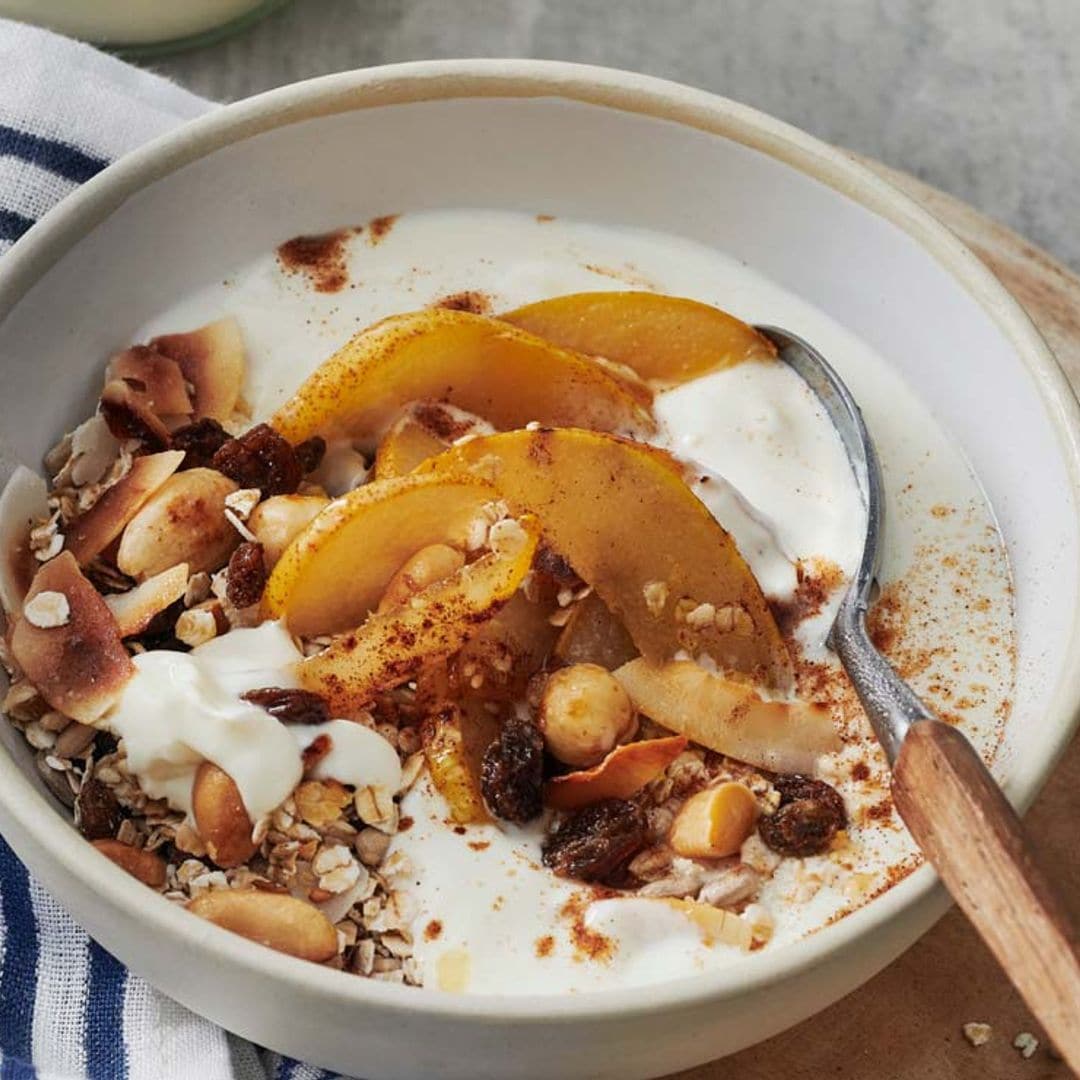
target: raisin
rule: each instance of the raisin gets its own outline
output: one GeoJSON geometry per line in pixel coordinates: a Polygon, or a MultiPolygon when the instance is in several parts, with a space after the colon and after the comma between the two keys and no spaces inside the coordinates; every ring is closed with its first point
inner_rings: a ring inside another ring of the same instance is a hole
{"type": "Polygon", "coordinates": [[[332,740],[328,734],[323,733],[317,736],[301,753],[304,772],[309,773],[317,766],[320,761],[330,753],[333,748],[332,740]]]}
{"type": "Polygon", "coordinates": [[[313,472],[319,468],[325,455],[326,449],[326,441],[320,436],[316,435],[295,446],[294,451],[302,471],[305,475],[313,472]]]}
{"type": "Polygon", "coordinates": [[[822,853],[828,849],[837,832],[846,826],[847,816],[842,798],[835,789],[823,781],[796,774],[772,777],[773,784],[781,796],[779,808],[771,815],[762,818],[759,824],[759,834],[766,845],[779,854],[797,857],[806,857],[822,853]]]}
{"type": "Polygon", "coordinates": [[[172,436],[172,449],[184,451],[185,455],[179,467],[180,470],[211,467],[215,455],[220,448],[231,440],[231,436],[216,419],[207,417],[198,420],[176,430],[172,436]]]}
{"type": "Polygon", "coordinates": [[[243,542],[236,548],[229,560],[227,575],[226,595],[229,602],[239,610],[256,604],[261,599],[267,577],[262,544],[255,542],[243,542]]]}
{"type": "Polygon", "coordinates": [[[262,708],[272,716],[284,723],[305,724],[309,725],[327,722],[330,718],[326,700],[318,694],[305,690],[274,687],[267,687],[251,690],[241,695],[246,700],[262,708]]]}
{"type": "Polygon", "coordinates": [[[145,452],[157,452],[168,448],[171,442],[169,434],[161,421],[132,393],[131,388],[120,380],[107,385],[102,394],[99,405],[101,414],[111,434],[120,441],[137,440],[145,452]]]}
{"type": "Polygon", "coordinates": [[[293,448],[280,434],[267,424],[259,424],[241,436],[224,443],[213,456],[212,466],[232,479],[242,488],[259,488],[264,495],[290,494],[296,491],[302,479],[301,465],[293,448]]]}
{"type": "Polygon", "coordinates": [[[113,791],[103,783],[95,779],[87,779],[83,783],[76,799],[76,811],[79,830],[89,840],[114,838],[124,818],[124,814],[113,791]]]}
{"type": "Polygon", "coordinates": [[[498,817],[520,824],[527,823],[542,812],[542,798],[544,747],[543,736],[535,725],[524,719],[510,718],[503,726],[499,736],[484,752],[481,767],[481,791],[490,809],[498,817]]]}
{"type": "Polygon", "coordinates": [[[647,845],[648,827],[645,813],[637,803],[628,800],[608,799],[584,808],[563,821],[559,828],[546,839],[542,849],[542,862],[559,876],[589,882],[602,882],[614,880],[623,872],[627,862],[647,845]]]}

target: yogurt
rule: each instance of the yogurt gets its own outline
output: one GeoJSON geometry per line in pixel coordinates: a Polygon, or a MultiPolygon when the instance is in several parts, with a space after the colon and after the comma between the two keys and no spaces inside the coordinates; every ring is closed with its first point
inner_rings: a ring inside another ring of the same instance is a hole
{"type": "MultiPolygon", "coordinates": [[[[858,399],[883,461],[889,527],[881,577],[896,620],[890,653],[919,693],[962,728],[988,757],[992,753],[1012,686],[1011,614],[1007,564],[991,513],[966,462],[928,409],[873,350],[823,313],[737,262],[692,241],[630,228],[537,219],[526,213],[464,210],[406,214],[374,245],[361,235],[348,240],[342,265],[355,288],[322,294],[303,275],[284,272],[272,255],[229,269],[228,281],[193,292],[137,330],[137,341],[233,313],[240,321],[252,363],[246,394],[257,418],[269,415],[312,369],[360,328],[380,318],[468,291],[499,311],[564,292],[648,287],[718,305],[751,322],[773,322],[807,338],[829,358],[858,399]],[[909,587],[919,601],[904,608],[902,587],[909,587]]],[[[781,364],[754,363],[719,372],[657,397],[658,441],[691,463],[694,490],[731,534],[770,598],[786,604],[799,600],[798,564],[826,560],[838,569],[831,592],[804,626],[804,677],[831,691],[846,748],[824,766],[852,812],[849,850],[783,864],[758,899],[776,923],[771,949],[811,932],[897,881],[913,865],[914,849],[884,800],[886,770],[857,705],[836,690],[836,662],[821,646],[837,599],[857,560],[866,518],[838,438],[809,389],[781,364]]],[[[673,909],[625,898],[592,903],[580,886],[556,878],[540,864],[541,822],[522,829],[501,825],[472,826],[461,836],[447,824],[448,808],[423,776],[402,801],[401,812],[413,825],[395,836],[392,848],[412,870],[404,884],[415,904],[414,955],[430,988],[479,993],[561,993],[652,982],[755,959],[704,938],[698,928],[673,909]],[[581,930],[606,943],[596,950],[581,949],[581,930]]],[[[220,748],[203,740],[195,720],[192,736],[170,727],[146,756],[180,772],[220,748]]],[[[234,698],[250,676],[195,650],[194,662],[234,697],[225,714],[244,724],[234,698]]],[[[292,751],[274,734],[282,765],[264,792],[253,779],[243,798],[264,806],[284,787],[292,751]]],[[[139,665],[138,702],[157,721],[168,712],[139,665]]],[[[285,685],[289,664],[280,657],[258,674],[262,684],[285,685]]],[[[176,703],[184,709],[190,683],[176,677],[176,703]]],[[[285,655],[280,631],[270,628],[264,640],[285,655]]],[[[134,717],[112,721],[146,738],[134,717]]],[[[355,469],[340,482],[343,488],[360,479],[355,469]]]]}
{"type": "Polygon", "coordinates": [[[392,796],[400,786],[401,773],[397,753],[384,738],[364,725],[341,719],[318,725],[286,725],[240,696],[247,691],[267,687],[296,688],[295,666],[302,656],[280,623],[268,622],[254,629],[235,629],[184,654],[166,650],[149,651],[132,658],[137,671],[101,724],[123,741],[129,767],[148,796],[166,800],[171,807],[190,815],[192,788],[197,770],[204,761],[214,762],[234,780],[250,818],[255,822],[281,805],[303,777],[302,750],[323,734],[330,738],[331,747],[312,774],[317,778],[330,778],[359,787],[383,787],[392,796]]]}

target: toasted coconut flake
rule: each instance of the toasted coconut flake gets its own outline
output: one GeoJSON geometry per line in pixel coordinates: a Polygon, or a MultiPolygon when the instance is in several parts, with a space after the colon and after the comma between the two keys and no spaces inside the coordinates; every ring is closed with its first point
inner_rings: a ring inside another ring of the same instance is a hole
{"type": "Polygon", "coordinates": [[[183,458],[183,453],[178,451],[166,451],[135,459],[127,474],[106,490],[91,508],[72,522],[68,532],[66,547],[80,565],[85,565],[98,555],[120,534],[148,500],[175,472],[183,458]]]}
{"type": "Polygon", "coordinates": [[[37,567],[31,548],[29,536],[33,524],[49,516],[46,484],[42,478],[24,466],[17,466],[0,496],[0,604],[9,615],[19,612],[37,567]]]}
{"type": "Polygon", "coordinates": [[[152,412],[161,418],[177,414],[190,414],[192,410],[191,399],[178,363],[173,359],[147,346],[136,345],[115,355],[110,362],[106,374],[107,381],[124,380],[152,412]]]}
{"type": "Polygon", "coordinates": [[[245,350],[238,323],[232,318],[225,318],[188,333],[167,335],[153,339],[149,344],[152,349],[176,361],[184,377],[193,389],[192,401],[195,418],[211,417],[224,422],[230,420],[236,408],[245,374],[245,350]]]}
{"type": "Polygon", "coordinates": [[[134,667],[122,643],[116,621],[102,598],[80,571],[72,554],[66,551],[39,570],[29,590],[27,604],[31,604],[38,595],[49,592],[62,593],[69,604],[69,619],[64,625],[42,630],[26,618],[18,620],[11,635],[11,651],[19,665],[47,702],[55,709],[79,721],[92,724],[110,707],[134,671],[134,667]]]}
{"type": "Polygon", "coordinates": [[[573,810],[607,799],[628,799],[663,772],[687,746],[688,741],[683,735],[666,738],[640,741],[616,747],[596,767],[553,778],[545,787],[545,802],[554,809],[573,810]]]}
{"type": "Polygon", "coordinates": [[[77,488],[99,482],[120,455],[120,444],[110,431],[103,416],[95,414],[77,427],[70,436],[69,453],[63,471],[66,475],[65,479],[77,488]]]}
{"type": "Polygon", "coordinates": [[[129,637],[145,630],[154,617],[185,595],[188,582],[188,564],[182,563],[148,579],[128,592],[104,596],[105,602],[116,618],[121,637],[129,637]]]}

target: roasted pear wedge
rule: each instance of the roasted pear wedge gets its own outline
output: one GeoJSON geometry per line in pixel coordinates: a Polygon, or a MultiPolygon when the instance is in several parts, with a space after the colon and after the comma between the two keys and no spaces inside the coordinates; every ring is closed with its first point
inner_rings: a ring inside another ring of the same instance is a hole
{"type": "Polygon", "coordinates": [[[621,432],[649,432],[655,427],[650,414],[621,383],[586,356],[558,347],[498,320],[459,311],[431,309],[390,317],[361,332],[323,363],[273,417],[271,425],[294,445],[314,435],[345,437],[372,449],[406,403],[423,400],[448,402],[482,417],[501,430],[523,427],[531,421],[621,432]]]}
{"type": "Polygon", "coordinates": [[[752,684],[710,673],[691,661],[677,661],[655,666],[640,657],[625,664],[613,673],[628,693],[635,707],[662,726],[684,735],[699,745],[759,767],[780,772],[812,773],[818,756],[841,747],[827,707],[799,701],[768,700],[752,684]]]}
{"type": "Polygon", "coordinates": [[[537,521],[528,514],[516,522],[516,533],[504,529],[497,545],[489,552],[442,581],[438,581],[419,592],[406,605],[372,616],[356,629],[338,637],[326,650],[299,663],[297,672],[303,686],[326,697],[335,715],[349,716],[368,705],[377,694],[413,678],[424,664],[453,654],[514,595],[531,566],[540,533],[537,521]]]}
{"type": "Polygon", "coordinates": [[[771,360],[777,355],[774,346],[750,326],[719,309],[693,300],[639,291],[572,293],[524,306],[501,316],[504,321],[560,346],[625,365],[642,378],[663,386],[683,383],[712,371],[749,360],[771,360]]]}
{"type": "Polygon", "coordinates": [[[333,633],[357,626],[376,609],[391,578],[408,559],[427,546],[441,542],[465,548],[474,522],[499,498],[492,487],[474,476],[451,479],[425,474],[369,483],[330,503],[295,537],[278,561],[263,593],[263,613],[266,618],[284,619],[292,632],[302,636],[333,633]]]}
{"type": "Polygon", "coordinates": [[[420,471],[451,478],[477,476],[491,484],[514,510],[535,513],[541,524],[544,542],[563,556],[625,627],[642,655],[657,663],[671,660],[679,651],[710,656],[720,668],[740,672],[768,686],[786,689],[791,683],[791,659],[757,582],[729,535],[686,485],[676,462],[665,453],[616,436],[575,429],[510,432],[473,439],[427,462],[420,471]]]}

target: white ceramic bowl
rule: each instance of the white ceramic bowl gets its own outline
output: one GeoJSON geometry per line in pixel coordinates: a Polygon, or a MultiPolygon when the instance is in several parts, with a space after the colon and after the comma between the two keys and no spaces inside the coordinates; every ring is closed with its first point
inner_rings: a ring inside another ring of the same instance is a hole
{"type": "MultiPolygon", "coordinates": [[[[399,210],[452,206],[507,208],[650,227],[713,244],[800,294],[860,335],[906,376],[973,461],[998,516],[1013,561],[1020,677],[998,767],[1014,803],[1028,805],[1073,731],[1078,705],[1078,424],[1076,403],[1058,367],[1020,309],[970,253],[936,221],[845,155],[761,114],[711,95],[633,74],[524,60],[412,64],[344,74],[285,88],[217,111],[110,168],[49,214],[0,263],[0,480],[18,459],[36,464],[56,434],[86,414],[103,357],[152,314],[288,237],[399,210]]],[[[851,916],[794,945],[762,953],[749,974],[720,971],[658,986],[560,998],[454,996],[365,981],[276,954],[187,915],[134,881],[93,851],[57,813],[36,778],[26,746],[4,724],[0,757],[0,829],[40,879],[109,950],[174,998],[239,1033],[292,1055],[364,1077],[644,1077],[670,1072],[734,1051],[796,1023],[860,984],[916,940],[946,908],[946,898],[925,868],[851,916]]]]}

